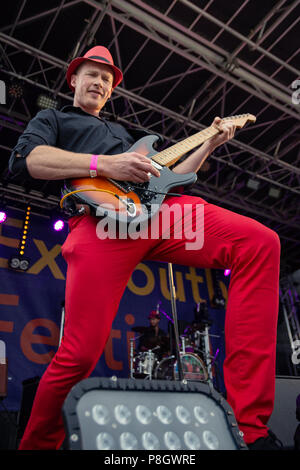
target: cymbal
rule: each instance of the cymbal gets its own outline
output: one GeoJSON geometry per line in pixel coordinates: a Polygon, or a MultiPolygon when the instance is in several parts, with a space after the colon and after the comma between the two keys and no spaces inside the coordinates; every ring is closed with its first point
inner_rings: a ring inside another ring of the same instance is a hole
{"type": "Polygon", "coordinates": [[[169,339],[166,337],[147,337],[144,342],[144,346],[149,349],[153,349],[154,347],[158,346],[163,349],[167,348],[169,343],[169,339]]]}
{"type": "Polygon", "coordinates": [[[194,323],[191,325],[189,325],[188,330],[189,332],[193,332],[199,330],[203,330],[207,324],[207,326],[210,326],[212,323],[212,321],[207,320],[207,321],[200,322],[198,323],[194,323]]]}
{"type": "Polygon", "coordinates": [[[144,341],[144,345],[145,347],[150,349],[155,346],[159,345],[159,342],[157,337],[146,337],[144,341]]]}
{"type": "Polygon", "coordinates": [[[148,328],[149,327],[141,326],[135,326],[137,327],[132,327],[131,330],[135,332],[142,333],[144,333],[148,328]]]}

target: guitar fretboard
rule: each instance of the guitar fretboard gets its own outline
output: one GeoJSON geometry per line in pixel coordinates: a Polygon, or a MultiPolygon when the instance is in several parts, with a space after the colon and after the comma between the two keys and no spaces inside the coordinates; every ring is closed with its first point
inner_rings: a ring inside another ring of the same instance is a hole
{"type": "MultiPolygon", "coordinates": [[[[221,132],[213,126],[211,126],[191,136],[156,154],[152,159],[159,164],[163,166],[169,166],[176,162],[179,158],[194,148],[200,145],[213,136],[221,132]]],[[[248,122],[255,122],[257,118],[253,115],[248,113],[240,115],[229,116],[222,119],[223,122],[229,120],[234,121],[237,128],[242,128],[248,122]]]]}
{"type": "Polygon", "coordinates": [[[163,166],[170,166],[178,160],[182,156],[191,150],[203,143],[211,137],[215,135],[219,132],[215,127],[211,126],[187,138],[160,152],[153,157],[152,158],[153,160],[163,166]]]}

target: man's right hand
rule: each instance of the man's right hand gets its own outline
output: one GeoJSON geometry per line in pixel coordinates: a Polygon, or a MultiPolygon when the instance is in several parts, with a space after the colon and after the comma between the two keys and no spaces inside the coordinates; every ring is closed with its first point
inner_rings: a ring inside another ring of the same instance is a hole
{"type": "Polygon", "coordinates": [[[137,183],[146,182],[150,180],[151,175],[158,177],[160,176],[160,172],[152,165],[150,158],[136,152],[129,152],[115,155],[100,155],[98,159],[98,175],[123,181],[129,181],[137,183]]]}
{"type": "MultiPolygon", "coordinates": [[[[41,145],[34,148],[26,158],[27,167],[30,174],[33,178],[49,180],[57,180],[77,178],[82,178],[90,176],[90,172],[91,154],[84,154],[76,153],[45,145],[41,145]]],[[[129,152],[113,155],[99,155],[97,163],[97,172],[99,176],[120,180],[140,183],[149,181],[151,175],[159,177],[160,173],[152,164],[150,158],[136,152],[129,152]]]]}

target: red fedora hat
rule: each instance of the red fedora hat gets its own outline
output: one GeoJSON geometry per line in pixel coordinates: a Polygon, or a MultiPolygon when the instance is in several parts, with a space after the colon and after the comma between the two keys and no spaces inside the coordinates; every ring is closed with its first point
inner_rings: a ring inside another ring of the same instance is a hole
{"type": "Polygon", "coordinates": [[[148,318],[149,319],[155,318],[160,319],[160,315],[159,312],[155,311],[157,310],[152,310],[149,315],[148,318]]]}
{"type": "Polygon", "coordinates": [[[71,84],[71,77],[75,72],[79,65],[83,62],[88,60],[109,65],[112,69],[114,74],[114,78],[113,87],[114,88],[122,81],[123,77],[122,73],[114,64],[113,59],[109,51],[106,47],[102,46],[96,46],[91,49],[85,53],[84,57],[78,57],[72,60],[68,67],[66,75],[68,85],[73,92],[74,88],[71,84]]]}

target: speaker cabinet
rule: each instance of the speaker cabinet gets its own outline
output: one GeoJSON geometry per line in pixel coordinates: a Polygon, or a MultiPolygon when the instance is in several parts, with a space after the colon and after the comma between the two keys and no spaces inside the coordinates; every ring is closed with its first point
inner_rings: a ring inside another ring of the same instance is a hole
{"type": "Polygon", "coordinates": [[[296,399],[300,392],[300,377],[276,376],[275,401],[274,410],[268,424],[268,426],[282,442],[285,447],[294,447],[294,435],[299,422],[296,418],[296,399]]]}
{"type": "Polygon", "coordinates": [[[18,422],[18,432],[17,437],[19,441],[22,437],[29,419],[35,396],[36,392],[40,379],[40,377],[36,376],[35,377],[27,379],[22,382],[22,396],[18,422]]]}
{"type": "Polygon", "coordinates": [[[8,376],[7,367],[7,363],[3,361],[3,362],[0,363],[0,398],[5,398],[7,395],[7,384],[8,376]]]}

